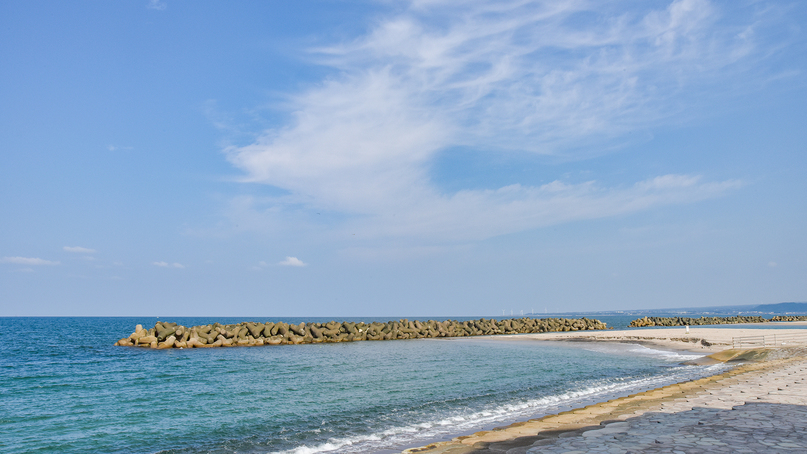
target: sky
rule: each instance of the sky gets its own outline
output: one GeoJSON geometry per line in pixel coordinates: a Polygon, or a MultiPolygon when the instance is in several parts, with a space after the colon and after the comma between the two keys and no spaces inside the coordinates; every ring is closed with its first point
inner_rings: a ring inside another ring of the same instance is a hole
{"type": "Polygon", "coordinates": [[[64,2],[35,0],[0,4],[0,316],[251,316],[255,317],[458,316],[760,304],[807,300],[807,3],[796,1],[707,1],[470,0],[235,2],[157,0],[64,2]]]}

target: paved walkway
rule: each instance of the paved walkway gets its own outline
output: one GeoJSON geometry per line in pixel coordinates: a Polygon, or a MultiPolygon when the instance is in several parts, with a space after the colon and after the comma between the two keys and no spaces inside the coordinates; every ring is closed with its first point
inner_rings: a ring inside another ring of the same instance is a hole
{"type": "Polygon", "coordinates": [[[527,447],[519,447],[503,451],[509,454],[530,453],[729,453],[807,452],[807,361],[797,361],[763,374],[744,374],[740,377],[731,379],[721,388],[705,390],[692,396],[662,403],[661,408],[653,412],[639,411],[640,415],[625,414],[618,417],[622,422],[607,423],[600,429],[563,433],[560,437],[540,440],[527,447]]]}
{"type": "Polygon", "coordinates": [[[409,454],[511,454],[566,453],[744,453],[807,452],[807,347],[791,347],[770,351],[762,362],[749,363],[714,376],[655,389],[573,410],[470,435],[404,451],[409,454]]]}

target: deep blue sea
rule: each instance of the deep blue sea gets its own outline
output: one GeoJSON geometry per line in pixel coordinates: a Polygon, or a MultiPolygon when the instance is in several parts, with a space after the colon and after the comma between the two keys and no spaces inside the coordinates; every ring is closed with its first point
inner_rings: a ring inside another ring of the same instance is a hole
{"type": "MultiPolygon", "coordinates": [[[[115,341],[130,334],[138,322],[152,328],[155,318],[0,318],[0,452],[107,453],[241,453],[392,452],[628,394],[718,372],[723,366],[680,366],[681,362],[699,355],[655,350],[634,344],[542,342],[517,338],[458,338],[209,349],[153,350],[112,346],[115,341]]],[[[179,318],[165,318],[188,326],[213,322],[276,321],[280,318],[179,318]]],[[[620,329],[630,318],[599,317],[620,329]]],[[[281,319],[293,323],[329,319],[281,319]]]]}

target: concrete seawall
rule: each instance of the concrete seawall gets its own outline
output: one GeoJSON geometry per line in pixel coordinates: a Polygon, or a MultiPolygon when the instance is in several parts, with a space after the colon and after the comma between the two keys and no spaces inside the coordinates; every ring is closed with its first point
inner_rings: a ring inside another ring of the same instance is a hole
{"type": "Polygon", "coordinates": [[[742,365],[716,375],[653,389],[571,410],[423,446],[404,450],[403,454],[499,454],[503,453],[538,454],[634,452],[652,453],[759,452],[805,452],[804,420],[807,413],[807,384],[803,379],[807,364],[804,349],[791,349],[744,351],[745,358],[739,358],[736,351],[711,356],[720,361],[744,360],[742,365]]]}

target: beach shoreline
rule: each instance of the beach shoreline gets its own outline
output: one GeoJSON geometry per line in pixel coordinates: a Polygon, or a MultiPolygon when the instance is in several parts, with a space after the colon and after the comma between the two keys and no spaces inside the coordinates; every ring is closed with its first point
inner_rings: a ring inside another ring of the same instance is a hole
{"type": "MultiPolygon", "coordinates": [[[[737,366],[727,371],[704,378],[674,384],[546,416],[423,446],[404,450],[406,454],[420,453],[437,454],[558,452],[599,450],[607,445],[613,452],[664,433],[664,429],[681,431],[688,428],[687,423],[700,412],[718,409],[730,417],[749,411],[758,403],[773,406],[768,412],[807,412],[807,385],[800,381],[807,369],[807,347],[782,347],[773,349],[747,350],[744,358],[754,358],[754,361],[737,361],[737,366]],[[649,435],[641,430],[656,413],[668,415],[665,427],[658,426],[649,435]],[[599,447],[585,446],[595,438],[606,434],[619,434],[598,439],[599,447]],[[780,394],[787,389],[800,389],[794,397],[780,394]],[[619,437],[625,442],[620,444],[619,437]]],[[[508,336],[511,340],[580,342],[633,343],[673,351],[712,355],[723,362],[737,356],[738,351],[731,349],[731,337],[769,334],[770,330],[745,326],[731,329],[690,327],[688,338],[684,327],[642,328],[614,331],[545,333],[508,336]]],[[[653,451],[662,444],[656,436],[646,450],[654,452],[672,452],[667,450],[653,451]]],[[[786,439],[780,447],[802,446],[798,440],[786,439]]],[[[735,438],[717,444],[727,445],[733,442],[749,444],[748,440],[738,441],[741,437],[735,434],[735,438]]],[[[803,329],[776,329],[777,333],[797,332],[807,334],[803,329]]],[[[676,443],[676,437],[667,437],[668,445],[676,443]]],[[[792,417],[782,416],[790,425],[792,417]]],[[[783,322],[795,325],[805,322],[783,322]]]]}
{"type": "MultiPolygon", "coordinates": [[[[803,328],[764,328],[767,324],[741,324],[728,327],[709,327],[691,326],[688,333],[686,327],[661,327],[633,328],[618,330],[584,331],[573,331],[527,334],[505,337],[527,340],[550,341],[574,341],[623,342],[637,343],[675,351],[687,351],[700,354],[708,354],[732,348],[734,338],[758,336],[789,335],[807,335],[807,331],[803,328]]],[[[775,322],[780,326],[805,326],[807,322],[775,322]]]]}

